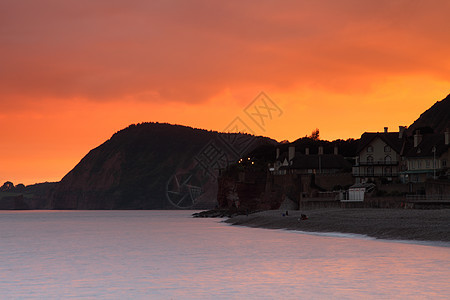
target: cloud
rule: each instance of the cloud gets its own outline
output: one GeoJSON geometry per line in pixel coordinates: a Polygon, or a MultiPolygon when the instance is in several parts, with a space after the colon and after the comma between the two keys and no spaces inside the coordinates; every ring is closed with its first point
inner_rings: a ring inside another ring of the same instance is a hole
{"type": "Polygon", "coordinates": [[[9,99],[30,99],[55,98],[62,99],[85,98],[94,101],[107,101],[133,97],[146,101],[177,101],[189,103],[204,102],[228,89],[234,90],[254,86],[268,86],[280,90],[303,86],[315,86],[321,89],[347,93],[369,89],[373,82],[391,76],[422,73],[450,81],[449,41],[450,29],[446,20],[450,5],[447,1],[272,1],[229,1],[214,3],[207,1],[49,1],[19,1],[3,1],[0,5],[0,43],[2,47],[0,61],[0,101],[5,103],[9,99]]]}

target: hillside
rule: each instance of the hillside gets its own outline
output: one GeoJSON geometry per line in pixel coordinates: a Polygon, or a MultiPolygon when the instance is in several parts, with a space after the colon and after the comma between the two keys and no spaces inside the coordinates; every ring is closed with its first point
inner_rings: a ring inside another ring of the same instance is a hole
{"type": "Polygon", "coordinates": [[[420,117],[408,128],[407,133],[410,135],[412,135],[416,129],[430,127],[436,133],[444,132],[446,128],[450,128],[450,93],[447,97],[442,100],[437,102],[430,108],[420,115],[420,117]]]}
{"type": "Polygon", "coordinates": [[[25,186],[22,184],[15,185],[11,182],[5,182],[3,186],[0,189],[0,210],[11,210],[34,209],[49,209],[50,207],[49,199],[51,195],[58,183],[54,182],[51,183],[47,182],[25,186]]]}
{"type": "Polygon", "coordinates": [[[51,204],[54,209],[149,209],[210,208],[215,206],[216,200],[217,182],[216,178],[219,168],[235,161],[239,156],[261,144],[271,144],[276,142],[267,138],[238,134],[228,134],[191,128],[183,126],[157,123],[145,123],[130,126],[116,133],[107,141],[91,151],[61,180],[51,198],[51,204]]]}

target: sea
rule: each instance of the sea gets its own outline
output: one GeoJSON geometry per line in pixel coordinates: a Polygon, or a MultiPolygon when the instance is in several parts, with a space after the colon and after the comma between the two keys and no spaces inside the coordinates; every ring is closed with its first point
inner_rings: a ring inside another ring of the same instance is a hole
{"type": "Polygon", "coordinates": [[[0,299],[7,299],[450,299],[450,245],[446,243],[415,243],[400,241],[377,240],[362,236],[339,234],[315,234],[291,231],[250,228],[228,225],[221,219],[203,219],[190,217],[193,211],[1,211],[0,216],[0,299]]]}

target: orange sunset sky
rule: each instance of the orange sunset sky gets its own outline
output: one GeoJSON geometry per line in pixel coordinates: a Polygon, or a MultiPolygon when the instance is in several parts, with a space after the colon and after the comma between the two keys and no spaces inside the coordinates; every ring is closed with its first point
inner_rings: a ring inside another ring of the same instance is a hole
{"type": "Polygon", "coordinates": [[[268,121],[264,129],[254,127],[254,133],[280,140],[294,140],[319,127],[322,139],[357,138],[365,131],[382,131],[384,126],[397,131],[399,125],[410,125],[421,113],[450,92],[450,1],[380,0],[257,1],[105,0],[0,0],[0,185],[7,180],[27,184],[48,181],[58,181],[79,162],[88,151],[102,143],[117,131],[133,123],[159,121],[221,131],[236,117],[246,120],[244,109],[263,90],[284,113],[268,121]]]}

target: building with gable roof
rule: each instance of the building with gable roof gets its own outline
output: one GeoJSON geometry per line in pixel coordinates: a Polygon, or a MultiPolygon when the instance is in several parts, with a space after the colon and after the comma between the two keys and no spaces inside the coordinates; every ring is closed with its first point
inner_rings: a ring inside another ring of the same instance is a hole
{"type": "Polygon", "coordinates": [[[405,133],[406,127],[400,126],[399,128],[399,132],[389,132],[387,127],[384,128],[384,132],[377,132],[375,133],[367,132],[362,135],[360,141],[357,151],[357,157],[352,172],[353,175],[356,179],[356,183],[373,182],[382,180],[391,181],[398,178],[401,171],[405,168],[402,159],[403,152],[404,152],[407,139],[405,133]]]}
{"type": "Polygon", "coordinates": [[[307,147],[305,153],[297,152],[296,151],[294,146],[290,146],[288,152],[278,156],[275,162],[274,167],[275,175],[294,174],[335,174],[344,172],[351,169],[352,165],[341,155],[339,154],[336,146],[333,154],[324,154],[323,147],[320,146],[317,154],[310,154],[307,147]]]}
{"type": "Polygon", "coordinates": [[[430,179],[435,179],[441,176],[448,175],[449,170],[450,150],[450,133],[448,129],[443,133],[422,134],[417,130],[413,137],[413,144],[409,143],[409,146],[404,154],[404,158],[406,165],[406,169],[401,173],[405,182],[424,182],[430,179]]]}

